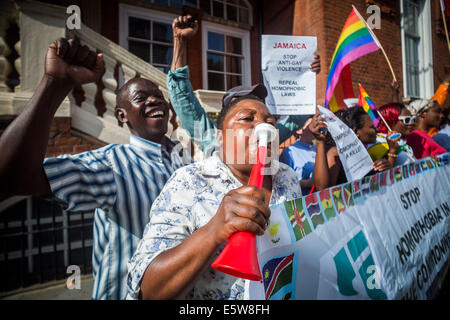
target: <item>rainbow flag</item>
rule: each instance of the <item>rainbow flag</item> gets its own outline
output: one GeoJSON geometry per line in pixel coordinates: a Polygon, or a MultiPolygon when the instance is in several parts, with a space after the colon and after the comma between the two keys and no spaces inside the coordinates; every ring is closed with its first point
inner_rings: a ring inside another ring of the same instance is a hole
{"type": "Polygon", "coordinates": [[[350,63],[343,68],[338,81],[334,90],[333,95],[329,102],[328,106],[331,112],[335,112],[340,109],[344,109],[348,107],[344,100],[355,97],[353,89],[352,82],[350,67],[350,63]]]}
{"type": "Polygon", "coordinates": [[[365,111],[369,114],[373,122],[375,127],[377,127],[380,120],[378,116],[377,109],[376,105],[373,102],[367,93],[364,89],[360,83],[359,86],[359,95],[358,104],[362,106],[365,111]]]}
{"type": "Polygon", "coordinates": [[[334,53],[331,62],[327,80],[325,103],[325,107],[329,109],[329,104],[337,84],[340,78],[341,73],[345,66],[365,55],[371,53],[380,49],[380,45],[370,32],[356,8],[354,6],[352,11],[347,19],[340,36],[334,53]]]}

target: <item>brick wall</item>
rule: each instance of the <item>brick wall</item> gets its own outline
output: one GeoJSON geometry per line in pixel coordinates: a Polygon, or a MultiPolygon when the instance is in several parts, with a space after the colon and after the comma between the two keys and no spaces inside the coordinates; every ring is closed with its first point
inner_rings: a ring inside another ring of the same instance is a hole
{"type": "Polygon", "coordinates": [[[70,123],[71,119],[64,117],[54,119],[51,126],[49,140],[46,152],[46,157],[56,156],[60,154],[75,154],[99,148],[108,144],[95,138],[94,138],[70,127],[70,123]]]}
{"type": "MultiPolygon", "coordinates": [[[[402,56],[400,21],[400,1],[370,0],[341,0],[337,1],[313,0],[296,0],[294,11],[294,20],[292,30],[292,35],[314,35],[318,37],[318,52],[321,56],[322,71],[317,78],[317,103],[323,106],[326,86],[326,80],[333,53],[344,24],[350,12],[352,3],[356,8],[366,20],[369,16],[366,12],[367,7],[372,4],[377,4],[381,9],[381,29],[374,30],[391,62],[396,77],[401,86],[403,85],[402,56]]],[[[385,59],[381,51],[378,51],[365,56],[351,64],[351,70],[355,95],[358,95],[358,83],[361,83],[373,100],[379,106],[392,101],[392,91],[390,87],[392,77],[385,59]]],[[[446,73],[450,73],[450,59],[439,9],[439,0],[431,0],[434,76],[434,89],[436,90],[446,73]]],[[[283,24],[288,25],[292,23],[281,20],[283,24]]],[[[447,106],[450,102],[450,99],[447,99],[447,106]]]]}
{"type": "Polygon", "coordinates": [[[294,14],[291,35],[308,36],[317,36],[317,52],[321,58],[321,72],[316,78],[317,83],[316,86],[316,98],[318,104],[323,105],[327,76],[327,71],[329,67],[329,60],[332,54],[329,57],[329,51],[326,42],[326,29],[325,27],[328,22],[326,15],[324,11],[325,10],[324,3],[328,1],[316,0],[310,1],[295,1],[295,5],[293,9],[294,14]]]}
{"type": "MultiPolygon", "coordinates": [[[[264,33],[301,35],[308,36],[317,36],[318,46],[318,52],[321,57],[321,72],[317,78],[317,88],[316,97],[318,105],[324,105],[327,76],[333,54],[339,37],[353,4],[366,20],[369,16],[366,12],[368,5],[377,4],[381,9],[381,28],[374,31],[389,58],[399,84],[403,86],[402,54],[400,20],[400,1],[374,0],[296,0],[292,6],[287,5],[288,1],[280,0],[276,2],[283,11],[274,11],[275,3],[266,5],[264,12],[269,11],[268,17],[264,21],[264,33]],[[292,11],[293,13],[292,22],[287,18],[292,11]],[[292,33],[287,32],[288,27],[292,27],[292,33]]],[[[351,69],[354,92],[357,98],[359,92],[358,83],[362,85],[378,107],[392,101],[392,91],[390,87],[392,76],[387,63],[380,50],[363,57],[351,64],[351,69]]],[[[450,58],[446,41],[442,19],[439,9],[439,0],[431,0],[433,54],[434,74],[434,90],[436,90],[446,74],[450,72],[450,58]]],[[[450,106],[450,97],[446,102],[446,106],[450,106]]],[[[291,144],[287,142],[285,146],[291,144]]]]}
{"type": "MultiPolygon", "coordinates": [[[[71,128],[71,118],[67,117],[59,117],[54,119],[53,119],[50,130],[48,145],[46,151],[46,157],[53,157],[62,154],[75,154],[99,148],[105,146],[105,142],[98,140],[79,131],[71,128]]],[[[6,128],[13,119],[14,118],[9,116],[0,118],[0,136],[6,128]]]]}

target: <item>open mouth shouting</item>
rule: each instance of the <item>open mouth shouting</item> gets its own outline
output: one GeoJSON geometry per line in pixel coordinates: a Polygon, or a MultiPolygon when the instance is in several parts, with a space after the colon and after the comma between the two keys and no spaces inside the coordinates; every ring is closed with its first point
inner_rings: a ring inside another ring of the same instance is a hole
{"type": "Polygon", "coordinates": [[[166,115],[167,110],[166,112],[164,109],[157,107],[159,108],[153,108],[149,110],[146,110],[145,115],[146,118],[155,119],[164,119],[166,115]]]}

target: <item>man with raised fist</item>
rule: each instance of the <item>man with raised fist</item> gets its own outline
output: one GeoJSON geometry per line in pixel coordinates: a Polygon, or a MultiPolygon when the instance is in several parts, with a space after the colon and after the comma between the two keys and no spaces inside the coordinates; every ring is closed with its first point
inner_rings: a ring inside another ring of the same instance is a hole
{"type": "Polygon", "coordinates": [[[77,40],[60,38],[54,41],[48,48],[45,61],[45,73],[33,96],[22,113],[9,125],[0,138],[0,193],[45,196],[53,196],[63,201],[69,211],[95,211],[93,249],[93,270],[94,280],[93,299],[125,299],[127,291],[126,285],[127,263],[133,254],[149,218],[150,207],[171,174],[178,168],[184,165],[177,144],[166,137],[169,107],[157,85],[148,80],[140,78],[131,79],[117,93],[115,114],[120,125],[126,124],[131,132],[129,145],[112,144],[99,149],[73,155],[61,155],[55,158],[44,159],[52,120],[58,107],[74,86],[98,81],[105,71],[102,54],[97,54],[77,40]]]}

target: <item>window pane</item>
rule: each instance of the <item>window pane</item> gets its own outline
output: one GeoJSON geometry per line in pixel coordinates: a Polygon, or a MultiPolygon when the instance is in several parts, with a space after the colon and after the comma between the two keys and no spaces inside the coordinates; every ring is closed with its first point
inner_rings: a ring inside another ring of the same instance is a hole
{"type": "Polygon", "coordinates": [[[165,6],[168,6],[168,0],[154,0],[154,3],[157,4],[165,6]]]}
{"type": "Polygon", "coordinates": [[[414,97],[420,97],[419,86],[419,74],[418,69],[412,66],[408,66],[407,69],[407,79],[408,95],[414,97]]]}
{"type": "Polygon", "coordinates": [[[211,1],[209,0],[200,0],[200,9],[202,9],[207,15],[211,15],[211,1]]]}
{"type": "Polygon", "coordinates": [[[229,36],[226,37],[227,43],[227,52],[232,53],[241,54],[242,52],[242,39],[230,36],[229,36]]]}
{"type": "Polygon", "coordinates": [[[215,90],[224,91],[224,74],[208,73],[208,90],[215,90]]]}
{"type": "Polygon", "coordinates": [[[227,3],[238,4],[238,0],[228,0],[227,3]]]}
{"type": "Polygon", "coordinates": [[[165,42],[172,43],[172,38],[173,38],[171,25],[163,23],[157,22],[153,22],[153,40],[165,42]]]}
{"type": "Polygon", "coordinates": [[[407,36],[406,38],[405,36],[406,50],[406,63],[417,66],[417,68],[419,63],[418,58],[418,52],[419,48],[418,47],[419,39],[412,38],[407,36]]]}
{"type": "Polygon", "coordinates": [[[236,86],[238,86],[242,85],[242,77],[240,76],[231,75],[227,75],[227,89],[225,90],[228,90],[236,86]]]}
{"type": "Polygon", "coordinates": [[[172,47],[154,44],[153,47],[153,59],[152,63],[169,64],[170,64],[172,57],[172,47]]]}
{"type": "Polygon", "coordinates": [[[242,0],[239,1],[240,5],[241,6],[246,8],[247,6],[246,2],[242,0]]]}
{"type": "Polygon", "coordinates": [[[419,5],[415,3],[412,1],[405,1],[405,21],[404,19],[405,30],[410,33],[418,35],[419,12],[419,5]]]}
{"type": "Polygon", "coordinates": [[[406,51],[407,81],[408,95],[415,97],[420,97],[419,80],[419,75],[420,77],[419,68],[419,61],[418,57],[419,43],[419,39],[414,38],[406,36],[408,37],[405,37],[406,51]]]}
{"type": "Polygon", "coordinates": [[[217,2],[218,1],[214,1],[213,4],[213,16],[223,18],[224,16],[224,10],[223,3],[217,2]]]}
{"type": "Polygon", "coordinates": [[[224,35],[218,34],[219,33],[208,32],[208,49],[211,50],[219,51],[223,52],[225,51],[224,46],[224,35]]]}
{"type": "Polygon", "coordinates": [[[247,9],[244,9],[240,8],[239,11],[239,22],[249,24],[249,13],[247,9]]]}
{"type": "Polygon", "coordinates": [[[236,21],[237,21],[237,7],[229,5],[227,5],[227,20],[236,21]]]}
{"type": "Polygon", "coordinates": [[[224,69],[224,57],[221,55],[208,53],[207,61],[208,69],[208,70],[223,71],[224,69]]]}
{"type": "Polygon", "coordinates": [[[145,61],[150,62],[150,57],[149,52],[150,54],[149,45],[150,44],[144,43],[133,41],[129,41],[129,51],[145,61]]]}
{"type": "Polygon", "coordinates": [[[171,0],[170,3],[170,7],[177,8],[182,8],[183,5],[182,0],[171,0]]]}
{"type": "Polygon", "coordinates": [[[133,37],[146,39],[150,39],[150,21],[133,17],[129,17],[129,36],[133,37]]]}
{"type": "Polygon", "coordinates": [[[236,73],[242,73],[242,60],[241,58],[233,57],[229,57],[229,55],[226,59],[227,72],[236,73]]]}
{"type": "Polygon", "coordinates": [[[189,7],[197,8],[197,0],[185,0],[185,5],[189,7]]]}

